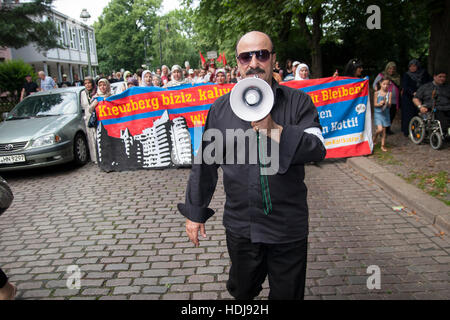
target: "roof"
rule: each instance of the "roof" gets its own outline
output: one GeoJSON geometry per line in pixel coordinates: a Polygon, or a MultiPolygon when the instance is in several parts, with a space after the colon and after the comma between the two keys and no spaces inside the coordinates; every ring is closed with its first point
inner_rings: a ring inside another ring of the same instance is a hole
{"type": "Polygon", "coordinates": [[[84,88],[84,86],[80,86],[76,87],[69,87],[53,89],[47,91],[43,91],[37,92],[31,95],[32,96],[36,96],[52,94],[58,93],[71,92],[77,93],[81,92],[84,88]]]}

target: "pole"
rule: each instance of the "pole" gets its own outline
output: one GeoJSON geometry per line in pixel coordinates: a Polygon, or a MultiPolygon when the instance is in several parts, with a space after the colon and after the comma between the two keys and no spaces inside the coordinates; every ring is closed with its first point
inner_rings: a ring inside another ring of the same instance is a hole
{"type": "Polygon", "coordinates": [[[158,22],[159,28],[159,37],[160,53],[160,68],[162,65],[162,48],[161,37],[160,22],[160,18],[158,22]]]}
{"type": "Polygon", "coordinates": [[[145,63],[147,66],[147,35],[145,35],[144,40],[144,49],[145,63]]]}
{"type": "Polygon", "coordinates": [[[87,26],[85,27],[86,33],[86,46],[87,50],[88,64],[88,76],[90,76],[92,75],[91,64],[90,47],[89,44],[89,32],[87,26]]]}

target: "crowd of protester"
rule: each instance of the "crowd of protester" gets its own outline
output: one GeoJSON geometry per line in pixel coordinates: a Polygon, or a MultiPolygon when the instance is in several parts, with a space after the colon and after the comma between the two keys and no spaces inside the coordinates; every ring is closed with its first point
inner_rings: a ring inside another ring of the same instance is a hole
{"type": "MultiPolygon", "coordinates": [[[[132,87],[155,87],[168,88],[188,84],[195,85],[209,83],[219,84],[217,85],[236,83],[241,79],[238,68],[227,65],[217,69],[216,62],[212,60],[203,63],[201,68],[192,69],[187,61],[184,68],[176,64],[171,67],[163,65],[152,70],[138,69],[134,72],[114,72],[107,76],[101,74],[94,78],[86,77],[82,82],[75,73],[73,82],[67,81],[67,75],[62,75],[62,80],[59,84],[52,78],[41,71],[38,73],[40,80],[39,86],[32,81],[31,75],[27,75],[21,94],[21,100],[28,95],[37,91],[44,91],[59,87],[80,86],[84,85],[87,89],[84,100],[86,107],[91,105],[93,98],[103,95],[98,86],[100,80],[108,82],[108,89],[111,95],[111,84],[119,82],[123,84],[114,88],[113,95],[132,87]]],[[[373,82],[374,96],[372,103],[374,111],[374,122],[376,130],[374,137],[374,141],[381,135],[381,150],[386,151],[385,143],[387,135],[393,134],[391,124],[399,112],[401,117],[401,130],[405,136],[409,136],[409,121],[421,111],[413,101],[417,92],[421,86],[431,82],[439,87],[441,103],[448,104],[450,97],[448,85],[443,84],[438,84],[434,82],[435,73],[432,78],[417,59],[412,59],[408,66],[408,70],[401,76],[397,70],[396,62],[389,62],[383,71],[378,74],[373,82]]],[[[308,80],[314,78],[307,64],[293,59],[287,59],[283,67],[278,61],[274,64],[273,77],[277,82],[308,80]]],[[[355,58],[348,61],[341,74],[336,70],[332,77],[342,76],[346,77],[363,78],[363,64],[361,60],[355,58]]],[[[446,72],[437,71],[440,75],[446,77],[446,72]]],[[[450,118],[449,111],[443,113],[450,118]]],[[[87,114],[91,114],[88,109],[87,114]]]]}

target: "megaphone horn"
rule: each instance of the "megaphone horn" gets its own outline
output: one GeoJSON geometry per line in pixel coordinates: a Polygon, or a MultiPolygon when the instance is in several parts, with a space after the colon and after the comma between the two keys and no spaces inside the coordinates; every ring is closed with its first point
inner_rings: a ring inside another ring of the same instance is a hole
{"type": "Polygon", "coordinates": [[[246,78],[239,81],[233,88],[230,95],[230,103],[232,110],[235,114],[237,116],[243,120],[251,122],[260,120],[266,117],[270,113],[274,103],[274,96],[271,86],[265,81],[256,77],[254,78],[246,78]]]}

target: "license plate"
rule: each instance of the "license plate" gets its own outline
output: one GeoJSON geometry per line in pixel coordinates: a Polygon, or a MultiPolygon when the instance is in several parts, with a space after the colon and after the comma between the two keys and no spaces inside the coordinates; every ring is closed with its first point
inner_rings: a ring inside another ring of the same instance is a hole
{"type": "Polygon", "coordinates": [[[10,155],[8,156],[0,156],[0,164],[11,164],[15,163],[24,162],[26,161],[25,156],[26,155],[10,155]]]}

